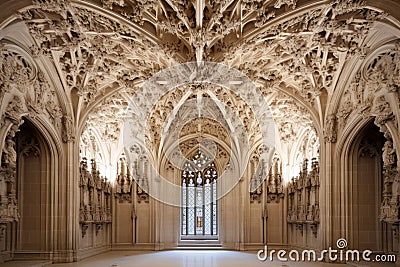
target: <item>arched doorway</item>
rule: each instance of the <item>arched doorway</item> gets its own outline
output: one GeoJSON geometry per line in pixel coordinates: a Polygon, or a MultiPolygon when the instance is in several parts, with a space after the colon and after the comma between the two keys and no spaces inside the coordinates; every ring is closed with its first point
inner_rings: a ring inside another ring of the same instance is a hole
{"type": "Polygon", "coordinates": [[[51,251],[51,243],[52,239],[51,232],[51,195],[50,191],[51,163],[51,155],[49,147],[44,137],[30,121],[26,119],[16,136],[17,170],[17,191],[18,207],[20,218],[17,226],[15,258],[31,258],[50,259],[51,255],[45,252],[51,251]]]}
{"type": "Polygon", "coordinates": [[[382,250],[382,224],[379,220],[379,208],[382,201],[382,150],[385,139],[382,133],[379,132],[379,128],[370,122],[360,131],[354,140],[350,149],[349,158],[349,187],[348,191],[349,195],[349,229],[350,239],[349,246],[362,250],[368,249],[374,251],[382,250]]]}

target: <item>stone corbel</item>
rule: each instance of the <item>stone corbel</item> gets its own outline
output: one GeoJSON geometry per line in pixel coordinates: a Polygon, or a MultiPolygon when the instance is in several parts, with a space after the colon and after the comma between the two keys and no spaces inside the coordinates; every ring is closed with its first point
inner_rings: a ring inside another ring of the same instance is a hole
{"type": "Polygon", "coordinates": [[[262,190],[262,186],[260,185],[259,187],[252,192],[250,192],[250,203],[255,203],[253,202],[261,203],[262,190]]]}
{"type": "Polygon", "coordinates": [[[397,223],[393,224],[392,223],[392,228],[393,238],[397,240],[398,240],[399,232],[399,224],[397,223]]]}
{"type": "Polygon", "coordinates": [[[95,225],[96,233],[97,236],[98,234],[103,228],[103,224],[99,223],[95,225]]]}
{"type": "Polygon", "coordinates": [[[303,235],[303,224],[302,223],[298,223],[296,225],[296,229],[301,233],[299,234],[303,235]]]}
{"type": "Polygon", "coordinates": [[[82,238],[84,238],[86,236],[88,227],[89,227],[89,224],[87,223],[83,223],[81,224],[82,230],[82,238]]]}
{"type": "Polygon", "coordinates": [[[0,223],[0,241],[4,240],[6,233],[7,225],[4,223],[0,223]]]}
{"type": "Polygon", "coordinates": [[[138,184],[137,187],[137,197],[138,203],[141,203],[143,200],[145,203],[149,203],[149,196],[146,191],[144,191],[138,184]]]}
{"type": "Polygon", "coordinates": [[[310,228],[314,237],[317,237],[318,229],[318,224],[316,223],[312,223],[311,225],[310,223],[310,228]]]}

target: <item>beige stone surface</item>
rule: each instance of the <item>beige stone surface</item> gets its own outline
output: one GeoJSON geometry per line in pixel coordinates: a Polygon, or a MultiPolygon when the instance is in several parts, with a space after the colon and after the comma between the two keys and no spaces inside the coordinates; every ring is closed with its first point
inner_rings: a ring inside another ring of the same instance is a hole
{"type": "Polygon", "coordinates": [[[323,249],[337,246],[337,240],[346,239],[348,248],[399,255],[400,159],[400,2],[392,0],[330,0],[322,1],[300,0],[191,0],[2,0],[0,7],[0,264],[50,263],[99,264],[149,264],[152,256],[161,264],[251,264],[254,255],[246,252],[267,245],[275,249],[323,249]],[[184,192],[196,192],[191,195],[199,203],[188,220],[201,232],[206,229],[206,187],[214,180],[218,199],[214,218],[217,234],[188,236],[182,232],[184,216],[181,207],[184,192]],[[192,259],[188,251],[173,251],[184,248],[197,248],[192,259]],[[205,257],[204,247],[220,249],[205,257]]]}

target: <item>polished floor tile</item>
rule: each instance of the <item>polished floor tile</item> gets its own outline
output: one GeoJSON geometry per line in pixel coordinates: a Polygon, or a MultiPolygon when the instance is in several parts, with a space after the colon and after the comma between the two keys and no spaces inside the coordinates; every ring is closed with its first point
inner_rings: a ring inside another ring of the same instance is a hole
{"type": "MultiPolygon", "coordinates": [[[[76,263],[45,265],[55,267],[73,267],[77,266],[82,267],[148,267],[152,266],[163,267],[242,267],[246,266],[284,267],[339,267],[344,266],[367,267],[371,266],[388,267],[396,266],[393,264],[388,263],[382,264],[368,264],[364,263],[348,264],[339,264],[316,262],[281,262],[277,260],[269,261],[259,261],[255,252],[246,252],[215,250],[175,250],[173,251],[147,252],[139,251],[115,251],[106,253],[91,257],[76,263]]],[[[0,266],[9,267],[35,267],[44,266],[39,262],[30,262],[16,261],[6,263],[0,266]]]]}

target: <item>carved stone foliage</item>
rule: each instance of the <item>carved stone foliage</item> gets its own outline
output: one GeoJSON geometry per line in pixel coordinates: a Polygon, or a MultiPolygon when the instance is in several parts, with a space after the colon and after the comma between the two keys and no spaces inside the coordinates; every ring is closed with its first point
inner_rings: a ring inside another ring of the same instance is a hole
{"type": "Polygon", "coordinates": [[[214,93],[218,100],[222,102],[226,107],[230,108],[235,111],[234,115],[238,117],[242,123],[247,133],[248,137],[249,143],[252,144],[261,136],[261,132],[258,123],[252,110],[249,105],[254,103],[247,103],[238,95],[224,88],[218,87],[214,89],[214,93]]]}
{"type": "Polygon", "coordinates": [[[127,114],[128,102],[119,92],[111,97],[103,101],[91,114],[86,125],[95,128],[100,135],[103,142],[109,143],[116,142],[120,137],[121,130],[123,126],[123,123],[127,114]]]}
{"type": "Polygon", "coordinates": [[[338,110],[337,115],[340,128],[345,125],[350,115],[354,112],[361,113],[364,117],[374,116],[376,125],[380,127],[387,122],[395,119],[392,110],[398,107],[391,107],[388,100],[390,97],[387,93],[399,93],[398,87],[400,71],[400,44],[395,42],[393,50],[378,55],[367,64],[357,73],[349,87],[343,94],[341,104],[338,110]]]}
{"type": "Polygon", "coordinates": [[[99,146],[95,137],[95,132],[96,130],[92,128],[86,128],[83,132],[80,139],[80,157],[83,158],[83,157],[88,158],[97,158],[100,156],[98,156],[100,151],[99,146]]]}
{"type": "MultiPolygon", "coordinates": [[[[342,97],[344,99],[338,111],[337,115],[341,128],[345,125],[347,120],[353,113],[357,112],[366,117],[374,117],[374,122],[380,129],[386,139],[382,152],[383,166],[383,177],[382,200],[380,207],[380,220],[387,223],[398,225],[400,221],[399,208],[400,207],[398,190],[399,186],[399,168],[397,164],[398,155],[394,146],[392,134],[398,134],[398,123],[395,114],[392,112],[399,107],[392,104],[398,105],[400,62],[399,58],[400,54],[400,46],[397,41],[393,45],[391,50],[377,55],[368,62],[365,65],[356,75],[351,84],[342,97]],[[392,126],[392,132],[389,131],[388,124],[392,126]]],[[[363,154],[368,155],[375,155],[374,149],[364,149],[363,154]]]]}
{"type": "Polygon", "coordinates": [[[5,98],[10,99],[8,106],[1,115],[19,125],[20,118],[24,115],[28,115],[32,117],[39,115],[45,116],[58,132],[62,131],[61,126],[63,112],[59,104],[59,100],[55,91],[50,85],[44,73],[36,67],[32,59],[27,58],[18,53],[5,48],[0,43],[0,83],[1,87],[0,94],[0,102],[5,98]]]}
{"type": "MultiPolygon", "coordinates": [[[[298,12],[297,0],[241,1],[175,1],[137,0],[128,1],[118,0],[103,0],[95,2],[82,1],[78,3],[73,1],[35,0],[32,6],[20,12],[20,17],[24,22],[38,45],[30,47],[34,56],[50,56],[54,62],[66,92],[79,97],[82,104],[90,104],[103,94],[117,87],[133,90],[137,83],[146,79],[158,70],[166,68],[179,62],[194,61],[217,61],[243,71],[269,94],[277,89],[290,92],[311,107],[322,92],[332,93],[342,65],[349,56],[366,54],[363,42],[374,22],[384,19],[380,13],[369,8],[364,1],[350,1],[340,0],[328,1],[305,11],[298,12]]],[[[279,130],[289,139],[298,129],[292,129],[293,122],[283,123],[292,116],[286,113],[279,130]]],[[[254,121],[248,113],[246,125],[251,129],[254,121]]],[[[60,117],[54,114],[52,118],[56,120],[60,117]]]]}
{"type": "Polygon", "coordinates": [[[79,7],[68,1],[59,2],[50,0],[42,1],[35,0],[32,8],[21,12],[20,16],[25,22],[32,36],[40,46],[32,47],[33,53],[52,57],[58,70],[64,87],[67,92],[78,95],[86,104],[93,101],[110,87],[112,88],[119,85],[125,87],[133,87],[135,81],[147,78],[156,71],[169,66],[173,62],[163,49],[158,48],[158,43],[137,32],[138,28],[132,27],[112,19],[101,12],[95,12],[80,6],[79,7]]]}
{"type": "MultiPolygon", "coordinates": [[[[367,9],[364,2],[332,1],[300,15],[296,15],[291,19],[270,25],[270,21],[296,12],[297,0],[257,1],[187,2],[133,1],[105,0],[100,2],[98,11],[89,10],[84,4],[80,5],[68,1],[58,2],[48,0],[35,2],[33,7],[22,12],[21,17],[26,23],[32,35],[36,39],[41,49],[35,49],[53,57],[63,83],[68,92],[75,93],[86,103],[92,102],[100,95],[117,86],[125,87],[129,90],[134,87],[137,81],[145,79],[156,71],[176,63],[195,59],[199,61],[206,60],[220,61],[244,71],[267,91],[277,88],[292,91],[311,105],[323,90],[331,92],[341,64],[346,59],[346,55],[363,53],[361,44],[373,21],[381,18],[378,12],[367,9]],[[104,14],[103,10],[127,19],[118,21],[104,14]],[[257,29],[257,34],[252,33],[257,29]]],[[[294,123],[282,123],[280,128],[284,135],[291,137],[297,130],[291,128],[294,123]]],[[[247,114],[246,125],[250,129],[256,129],[251,114],[247,114]]],[[[236,98],[231,93],[229,98],[236,98]]]]}
{"type": "Polygon", "coordinates": [[[192,134],[201,134],[214,136],[218,138],[220,140],[225,142],[229,145],[229,135],[226,128],[220,124],[216,121],[209,119],[201,118],[197,118],[199,119],[194,119],[190,121],[186,124],[182,128],[180,135],[180,137],[184,137],[189,135],[192,134]]]}
{"type": "Polygon", "coordinates": [[[195,60],[200,61],[215,58],[220,52],[225,52],[229,44],[236,41],[256,26],[262,25],[277,14],[283,13],[288,7],[295,8],[297,0],[257,1],[175,1],[171,1],[165,2],[153,0],[147,1],[136,1],[102,0],[103,7],[110,9],[126,18],[147,28],[149,32],[159,39],[163,38],[163,47],[168,51],[177,53],[186,60],[191,61],[195,60]],[[164,36],[172,37],[167,39],[164,36]]]}
{"type": "Polygon", "coordinates": [[[318,162],[314,157],[311,162],[311,166],[309,166],[307,159],[304,159],[301,170],[298,176],[292,178],[288,185],[288,209],[287,222],[291,224],[297,224],[301,232],[303,228],[302,224],[310,224],[314,235],[318,234],[315,226],[319,224],[320,220],[319,193],[320,182],[318,162]]]}
{"type": "Polygon", "coordinates": [[[350,56],[363,54],[362,43],[374,21],[381,18],[378,12],[367,9],[364,1],[331,1],[314,9],[290,19],[267,27],[260,27],[263,31],[247,40],[239,47],[231,47],[231,53],[226,53],[224,60],[229,62],[232,66],[237,67],[241,70],[252,70],[247,74],[267,87],[274,87],[278,86],[291,88],[306,101],[313,103],[323,90],[332,91],[335,79],[339,74],[340,63],[346,60],[346,56],[350,56]]]}
{"type": "Polygon", "coordinates": [[[269,103],[273,116],[279,132],[280,138],[283,142],[291,144],[298,139],[298,135],[301,131],[303,129],[312,125],[311,117],[309,113],[302,105],[298,103],[292,98],[282,93],[276,93],[272,99],[269,103]]]}
{"type": "MultiPolygon", "coordinates": [[[[184,141],[180,141],[179,146],[182,153],[186,158],[190,158],[190,153],[196,152],[200,149],[208,149],[201,143],[211,136],[223,143],[230,149],[231,142],[230,137],[225,127],[219,123],[213,120],[201,118],[197,119],[194,119],[187,123],[182,129],[179,137],[183,139],[191,134],[192,138],[184,141]]],[[[216,152],[215,157],[219,162],[222,169],[224,169],[230,158],[230,156],[226,149],[221,146],[221,144],[216,144],[216,152]]]]}
{"type": "Polygon", "coordinates": [[[112,188],[106,177],[101,177],[96,164],[95,160],[91,159],[91,169],[89,172],[87,159],[83,158],[80,164],[80,180],[79,184],[80,194],[80,202],[79,219],[82,231],[82,237],[86,236],[86,231],[90,224],[94,226],[97,234],[99,230],[101,230],[104,224],[108,224],[112,222],[111,203],[111,198],[112,188]]]}
{"type": "Polygon", "coordinates": [[[0,50],[1,55],[0,60],[0,75],[1,93],[9,92],[15,89],[22,91],[24,91],[27,89],[34,78],[35,72],[29,61],[28,61],[22,56],[17,53],[8,50],[2,46],[0,50]]]}
{"type": "MultiPolygon", "coordinates": [[[[201,143],[202,142],[204,137],[200,134],[195,137],[182,142],[180,142],[179,147],[183,156],[187,157],[185,158],[190,158],[191,153],[196,152],[200,150],[207,149],[207,148],[202,146],[201,143]]],[[[230,158],[230,154],[226,150],[226,149],[219,144],[216,144],[216,151],[215,158],[218,159],[219,165],[219,167],[220,165],[222,170],[224,170],[228,163],[230,158]]],[[[174,161],[175,163],[174,158],[170,158],[174,161]]],[[[171,156],[174,157],[174,155],[171,156]]]]}

